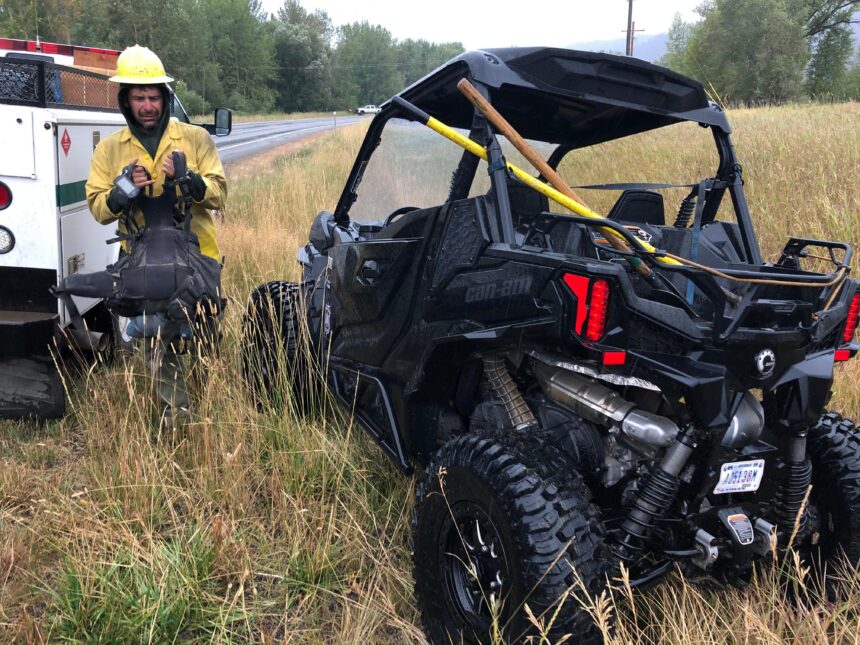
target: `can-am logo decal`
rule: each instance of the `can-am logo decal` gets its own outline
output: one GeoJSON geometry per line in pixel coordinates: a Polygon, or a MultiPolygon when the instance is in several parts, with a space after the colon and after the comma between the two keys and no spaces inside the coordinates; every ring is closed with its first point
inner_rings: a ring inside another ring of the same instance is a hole
{"type": "Polygon", "coordinates": [[[514,296],[526,294],[530,292],[532,280],[531,276],[526,276],[507,280],[472,286],[467,289],[465,295],[465,302],[469,303],[514,296]]]}
{"type": "Polygon", "coordinates": [[[773,371],[775,366],[776,360],[774,351],[770,349],[764,349],[757,353],[754,358],[756,368],[761,376],[769,376],[773,371]]]}
{"type": "Polygon", "coordinates": [[[64,152],[64,155],[67,156],[71,145],[71,139],[67,129],[65,129],[61,138],[61,146],[64,152]]]}

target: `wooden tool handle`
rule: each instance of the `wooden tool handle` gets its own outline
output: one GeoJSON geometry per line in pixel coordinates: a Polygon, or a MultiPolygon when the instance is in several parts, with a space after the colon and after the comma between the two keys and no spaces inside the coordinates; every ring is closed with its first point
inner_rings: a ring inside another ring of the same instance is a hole
{"type": "MultiPolygon", "coordinates": [[[[457,84],[458,89],[493,125],[496,129],[508,139],[511,143],[549,182],[559,192],[585,206],[585,203],[558,174],[537,152],[478,91],[467,79],[463,78],[457,84]]],[[[610,231],[606,231],[605,237],[612,247],[620,251],[630,251],[625,241],[610,231]]],[[[640,261],[634,263],[635,269],[645,277],[651,276],[651,269],[644,263],[640,261]]]]}
{"type": "Polygon", "coordinates": [[[457,86],[460,92],[477,108],[482,112],[498,131],[506,137],[511,143],[549,182],[552,186],[567,196],[584,205],[585,201],[573,191],[570,187],[558,174],[537,152],[478,91],[467,79],[463,78],[459,81],[457,86]]]}

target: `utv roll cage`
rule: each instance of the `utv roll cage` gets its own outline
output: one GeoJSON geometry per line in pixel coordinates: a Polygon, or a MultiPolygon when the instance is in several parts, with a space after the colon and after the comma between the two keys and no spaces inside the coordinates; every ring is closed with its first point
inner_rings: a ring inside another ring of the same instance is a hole
{"type": "MultiPolygon", "coordinates": [[[[764,264],[744,194],[742,170],[731,141],[731,129],[722,107],[709,100],[701,83],[650,63],[616,55],[549,48],[508,48],[466,52],[421,79],[382,105],[382,110],[372,121],[335,210],[334,219],[341,227],[350,225],[349,213],[370,156],[379,144],[385,124],[392,118],[416,120],[413,112],[403,109],[403,100],[448,126],[469,131],[471,138],[486,146],[493,137],[486,122],[457,88],[458,81],[466,77],[524,138],[557,145],[547,161],[554,170],[568,152],[689,120],[711,130],[719,157],[715,175],[698,183],[698,199],[693,225],[695,232],[714,221],[724,194],[728,191],[737,219],[742,264],[719,268],[723,274],[735,278],[765,280],[800,279],[809,286],[831,285],[820,290],[819,307],[831,301],[851,263],[852,249],[845,243],[790,238],[775,266],[764,264]],[[800,262],[809,247],[824,248],[834,267],[827,275],[800,270],[800,262]]],[[[732,297],[725,287],[737,286],[693,266],[670,266],[657,261],[658,253],[644,249],[639,239],[623,226],[611,220],[545,212],[536,217],[532,225],[546,230],[561,220],[591,227],[610,227],[625,238],[633,252],[654,268],[682,273],[714,304],[713,338],[726,338],[742,321],[743,313],[763,290],[755,283],[732,297]]],[[[517,248],[502,162],[491,175],[498,223],[491,232],[494,243],[517,248]]],[[[456,192],[458,184],[469,184],[477,168],[476,158],[464,150],[447,202],[467,196],[456,192]]],[[[602,251],[620,255],[618,250],[601,247],[602,251]]]]}

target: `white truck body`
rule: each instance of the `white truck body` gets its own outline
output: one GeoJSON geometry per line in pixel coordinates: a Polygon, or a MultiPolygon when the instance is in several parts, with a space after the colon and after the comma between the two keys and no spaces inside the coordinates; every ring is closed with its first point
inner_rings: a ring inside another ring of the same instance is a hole
{"type": "MultiPolygon", "coordinates": [[[[120,112],[46,108],[0,104],[0,150],[9,151],[0,156],[0,180],[7,185],[12,194],[12,203],[0,213],[0,223],[14,234],[15,244],[11,251],[0,255],[0,266],[55,270],[57,283],[71,273],[100,271],[117,260],[120,245],[105,242],[115,236],[115,227],[101,225],[92,216],[85,199],[85,187],[93,151],[98,141],[126,124],[120,112]]],[[[77,298],[76,303],[82,314],[98,304],[98,300],[77,298]]],[[[65,308],[57,304],[61,326],[68,323],[65,308]]]]}
{"type": "Polygon", "coordinates": [[[89,329],[79,329],[51,290],[71,273],[101,271],[118,259],[119,246],[106,244],[116,228],[97,224],[86,205],[85,188],[93,151],[98,141],[124,125],[124,119],[115,104],[116,87],[106,77],[120,52],[0,38],[0,263],[0,418],[56,418],[65,413],[65,392],[52,355],[59,341],[92,348],[111,331],[110,318],[98,299],[75,299],[89,329]]]}

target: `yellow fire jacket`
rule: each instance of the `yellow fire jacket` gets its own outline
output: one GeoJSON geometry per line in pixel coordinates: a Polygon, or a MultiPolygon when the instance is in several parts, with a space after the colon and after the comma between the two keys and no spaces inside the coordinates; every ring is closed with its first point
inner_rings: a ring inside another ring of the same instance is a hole
{"type": "MultiPolygon", "coordinates": [[[[155,158],[151,158],[140,142],[134,137],[127,126],[101,141],[94,152],[86,188],[87,203],[95,219],[104,225],[117,220],[119,216],[112,212],[107,204],[107,197],[114,186],[113,182],[125,166],[137,158],[137,164],[146,168],[156,182],[152,185],[154,197],[163,193],[163,180],[162,164],[166,155],[177,149],[186,154],[188,169],[201,175],[206,187],[203,200],[192,204],[191,230],[198,237],[202,253],[221,262],[221,256],[216,238],[214,222],[208,209],[218,210],[223,208],[227,195],[226,180],[221,162],[214,144],[209,134],[201,127],[182,123],[171,117],[159,144],[155,158]]],[[[135,207],[134,217],[139,226],[143,226],[143,213],[135,207]]]]}

